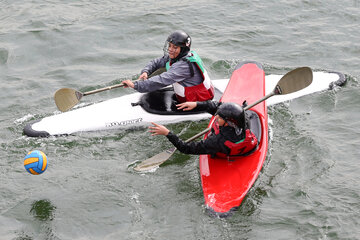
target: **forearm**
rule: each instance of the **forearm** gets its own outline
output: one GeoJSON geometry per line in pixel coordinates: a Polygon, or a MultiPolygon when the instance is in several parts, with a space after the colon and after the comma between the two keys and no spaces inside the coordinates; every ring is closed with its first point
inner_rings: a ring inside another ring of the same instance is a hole
{"type": "Polygon", "coordinates": [[[138,81],[134,83],[134,89],[141,93],[154,91],[166,86],[168,86],[168,84],[164,84],[164,83],[160,81],[162,80],[157,78],[160,76],[156,76],[154,77],[153,77],[144,81],[138,81]]]}
{"type": "Polygon", "coordinates": [[[186,76],[184,76],[180,73],[175,72],[172,70],[163,73],[159,75],[154,76],[144,81],[136,82],[134,88],[136,90],[140,92],[148,92],[157,90],[163,87],[165,87],[173,84],[176,82],[186,79],[186,76]]]}
{"type": "Polygon", "coordinates": [[[201,102],[197,102],[197,105],[195,109],[201,111],[205,111],[213,115],[215,115],[216,112],[218,107],[221,103],[220,102],[208,100],[208,101],[201,102]]]}
{"type": "Polygon", "coordinates": [[[162,56],[164,57],[157,58],[152,60],[141,70],[141,74],[145,72],[149,73],[147,74],[149,75],[156,71],[157,69],[165,67],[167,60],[168,62],[168,57],[162,56]]]}
{"type": "Polygon", "coordinates": [[[171,143],[181,152],[187,154],[197,154],[195,155],[202,154],[213,154],[219,151],[221,151],[219,148],[219,144],[213,144],[212,145],[210,141],[203,140],[198,142],[189,142],[187,143],[179,138],[175,133],[169,132],[166,136],[171,143]]]}

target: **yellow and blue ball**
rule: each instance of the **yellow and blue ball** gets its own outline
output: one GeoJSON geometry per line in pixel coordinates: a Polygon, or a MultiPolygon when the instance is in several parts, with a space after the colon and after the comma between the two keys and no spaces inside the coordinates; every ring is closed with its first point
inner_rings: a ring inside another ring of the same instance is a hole
{"type": "Polygon", "coordinates": [[[34,175],[37,175],[43,173],[47,168],[47,158],[45,154],[41,151],[37,150],[35,150],[30,152],[25,156],[24,161],[24,166],[26,170],[30,173],[34,175]]]}

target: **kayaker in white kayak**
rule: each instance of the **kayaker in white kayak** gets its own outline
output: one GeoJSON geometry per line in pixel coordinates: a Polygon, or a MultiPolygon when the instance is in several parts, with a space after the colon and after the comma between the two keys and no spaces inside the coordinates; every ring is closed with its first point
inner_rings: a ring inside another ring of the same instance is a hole
{"type": "Polygon", "coordinates": [[[204,101],[213,99],[214,95],[214,90],[209,77],[201,59],[195,51],[190,51],[191,43],[191,39],[189,35],[183,31],[179,30],[169,35],[164,46],[164,56],[155,59],[149,62],[141,72],[139,79],[147,80],[133,82],[130,80],[126,80],[122,82],[126,87],[133,88],[139,92],[151,92],[172,84],[177,98],[178,102],[195,101],[204,101]],[[158,75],[148,78],[151,74],[161,68],[166,68],[166,71],[158,75]]]}
{"type": "Polygon", "coordinates": [[[211,131],[206,139],[198,142],[184,142],[175,134],[168,130],[165,126],[154,123],[149,128],[152,135],[164,135],[180,152],[188,154],[208,154],[226,159],[229,156],[241,156],[255,149],[258,143],[256,136],[251,132],[248,126],[248,118],[242,107],[235,103],[221,103],[213,101],[208,101],[204,102],[186,102],[177,105],[178,109],[186,111],[191,110],[195,108],[199,110],[204,110],[217,117],[212,126],[211,131]]]}

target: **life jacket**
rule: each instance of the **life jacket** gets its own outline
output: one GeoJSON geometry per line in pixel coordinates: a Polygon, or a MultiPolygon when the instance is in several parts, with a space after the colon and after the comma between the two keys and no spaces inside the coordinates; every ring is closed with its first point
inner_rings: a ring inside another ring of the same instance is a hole
{"type": "MultiPolygon", "coordinates": [[[[214,88],[211,83],[211,81],[206,70],[205,69],[202,61],[198,54],[194,51],[191,51],[183,60],[188,62],[191,72],[191,76],[194,76],[194,72],[193,65],[190,63],[194,63],[198,68],[202,74],[203,79],[202,83],[194,86],[186,87],[183,86],[179,83],[174,83],[173,85],[174,91],[179,102],[194,101],[205,101],[213,99],[214,95],[214,88]]],[[[169,70],[170,66],[170,61],[166,63],[166,70],[169,70]]]]}
{"type": "MultiPolygon", "coordinates": [[[[223,144],[228,147],[230,149],[230,153],[228,155],[220,152],[216,153],[215,156],[220,158],[224,158],[231,159],[231,157],[240,156],[244,156],[248,154],[257,147],[258,143],[258,141],[256,137],[250,130],[251,129],[245,129],[245,138],[237,142],[232,142],[228,140],[223,144]]],[[[212,133],[218,135],[220,132],[219,126],[216,120],[212,125],[212,133]]]]}

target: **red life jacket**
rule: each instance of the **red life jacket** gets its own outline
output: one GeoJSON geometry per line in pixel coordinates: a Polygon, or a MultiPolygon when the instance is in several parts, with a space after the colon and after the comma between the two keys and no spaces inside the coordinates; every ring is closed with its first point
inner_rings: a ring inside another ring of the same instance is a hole
{"type": "MultiPolygon", "coordinates": [[[[228,140],[223,144],[228,147],[230,150],[229,156],[220,152],[216,153],[216,157],[223,158],[228,158],[234,156],[242,156],[251,151],[257,147],[258,141],[256,137],[250,130],[251,129],[246,129],[245,132],[245,138],[235,143],[228,140]]],[[[213,132],[213,134],[219,134],[220,130],[217,121],[215,121],[212,126],[213,132]]]]}
{"type": "MultiPolygon", "coordinates": [[[[183,102],[190,101],[194,102],[195,101],[205,101],[213,99],[215,92],[209,76],[203,65],[203,63],[201,59],[197,53],[193,51],[191,51],[186,59],[190,63],[195,63],[195,64],[202,74],[203,82],[195,86],[185,87],[178,83],[173,83],[174,91],[178,101],[182,103],[183,102]]],[[[169,61],[166,65],[167,71],[171,66],[169,61]]]]}
{"type": "Polygon", "coordinates": [[[182,103],[183,102],[191,101],[192,102],[201,101],[205,101],[213,99],[214,95],[214,89],[212,85],[210,85],[208,89],[205,87],[204,83],[202,83],[198,85],[188,87],[184,87],[178,83],[174,83],[173,86],[174,86],[174,90],[176,94],[177,100],[182,103]]]}

